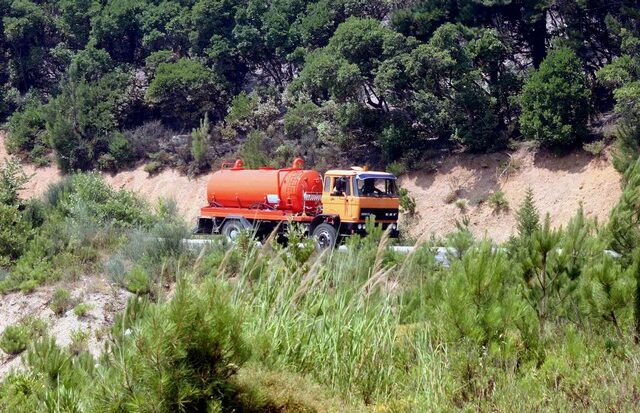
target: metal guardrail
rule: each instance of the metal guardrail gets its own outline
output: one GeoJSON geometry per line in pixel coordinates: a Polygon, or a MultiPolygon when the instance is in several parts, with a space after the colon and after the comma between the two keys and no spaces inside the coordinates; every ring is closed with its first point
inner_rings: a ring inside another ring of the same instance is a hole
{"type": "MultiPolygon", "coordinates": [[[[450,257],[455,257],[460,252],[452,247],[432,247],[432,249],[435,253],[434,257],[436,262],[446,267],[450,267],[450,257]]],[[[192,248],[200,248],[215,243],[221,243],[221,239],[183,239],[183,243],[192,248]]],[[[414,246],[388,246],[389,250],[397,253],[406,254],[413,252],[416,247],[414,246]]],[[[604,250],[603,253],[613,258],[618,259],[622,257],[621,253],[611,250],[604,250]]],[[[345,245],[340,245],[336,250],[340,252],[347,252],[349,248],[345,245]]],[[[256,240],[256,245],[260,248],[263,244],[256,240]]],[[[505,250],[502,248],[494,247],[495,251],[505,250]]],[[[558,249],[558,253],[562,253],[562,249],[558,249]]]]}

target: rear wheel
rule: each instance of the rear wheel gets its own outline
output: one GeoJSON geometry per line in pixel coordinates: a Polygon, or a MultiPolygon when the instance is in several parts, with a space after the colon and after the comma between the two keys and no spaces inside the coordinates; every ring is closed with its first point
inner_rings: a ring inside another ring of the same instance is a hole
{"type": "Polygon", "coordinates": [[[315,228],[313,232],[313,237],[315,238],[318,249],[332,248],[336,245],[337,237],[337,231],[334,226],[327,223],[322,223],[315,228]]]}
{"type": "Polygon", "coordinates": [[[231,219],[233,220],[228,220],[223,224],[222,229],[222,234],[231,240],[236,240],[241,231],[245,229],[239,220],[231,219]]]}

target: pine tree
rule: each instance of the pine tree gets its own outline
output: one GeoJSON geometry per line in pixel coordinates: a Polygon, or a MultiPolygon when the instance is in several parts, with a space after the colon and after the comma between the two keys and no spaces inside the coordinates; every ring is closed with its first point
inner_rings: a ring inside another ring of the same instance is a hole
{"type": "Polygon", "coordinates": [[[522,238],[531,236],[536,230],[540,228],[540,218],[539,213],[534,203],[533,196],[533,192],[531,188],[528,188],[524,199],[516,213],[517,227],[519,236],[522,238]]]}
{"type": "Polygon", "coordinates": [[[199,128],[193,129],[191,136],[192,137],[191,148],[191,153],[198,168],[201,168],[206,165],[207,146],[207,142],[209,134],[209,123],[208,116],[206,113],[205,116],[200,122],[199,128]]]}
{"type": "Polygon", "coordinates": [[[607,229],[609,233],[610,247],[615,251],[623,255],[623,260],[627,263],[631,262],[633,252],[640,244],[640,161],[636,161],[625,173],[623,181],[624,187],[622,194],[618,203],[611,212],[607,229]]]}
{"type": "Polygon", "coordinates": [[[623,173],[637,160],[640,155],[640,127],[624,121],[619,127],[617,131],[617,138],[613,154],[612,162],[614,166],[619,172],[623,173]]]}
{"type": "Polygon", "coordinates": [[[582,306],[586,314],[598,319],[604,320],[611,323],[615,328],[618,335],[622,337],[622,330],[620,324],[620,313],[627,309],[635,287],[633,281],[634,274],[631,267],[626,272],[621,265],[608,255],[604,254],[601,260],[593,265],[589,266],[583,274],[580,285],[580,295],[582,299],[582,306]]]}
{"type": "Polygon", "coordinates": [[[547,214],[543,225],[532,233],[530,237],[523,239],[524,243],[518,257],[528,289],[526,296],[529,303],[537,313],[540,329],[540,335],[543,336],[545,323],[548,319],[551,307],[550,300],[561,288],[567,284],[566,274],[559,262],[559,248],[562,237],[562,232],[551,228],[549,215],[547,214]]]}

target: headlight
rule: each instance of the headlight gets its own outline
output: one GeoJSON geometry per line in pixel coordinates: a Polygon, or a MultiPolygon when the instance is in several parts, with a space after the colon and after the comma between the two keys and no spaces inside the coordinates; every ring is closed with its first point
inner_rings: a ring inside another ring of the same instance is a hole
{"type": "Polygon", "coordinates": [[[396,230],[397,226],[396,224],[391,224],[390,226],[391,230],[396,230]]]}

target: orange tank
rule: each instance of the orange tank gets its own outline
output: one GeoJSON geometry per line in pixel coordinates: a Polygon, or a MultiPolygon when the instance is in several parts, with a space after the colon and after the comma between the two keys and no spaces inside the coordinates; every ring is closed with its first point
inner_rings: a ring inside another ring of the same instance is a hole
{"type": "Polygon", "coordinates": [[[239,208],[274,209],[288,211],[295,213],[316,213],[321,205],[322,179],[320,174],[316,171],[303,169],[304,161],[298,157],[291,168],[279,169],[268,168],[250,169],[245,169],[242,160],[237,160],[232,168],[228,168],[223,164],[222,169],[213,173],[208,182],[207,191],[207,197],[210,207],[239,208]]]}

